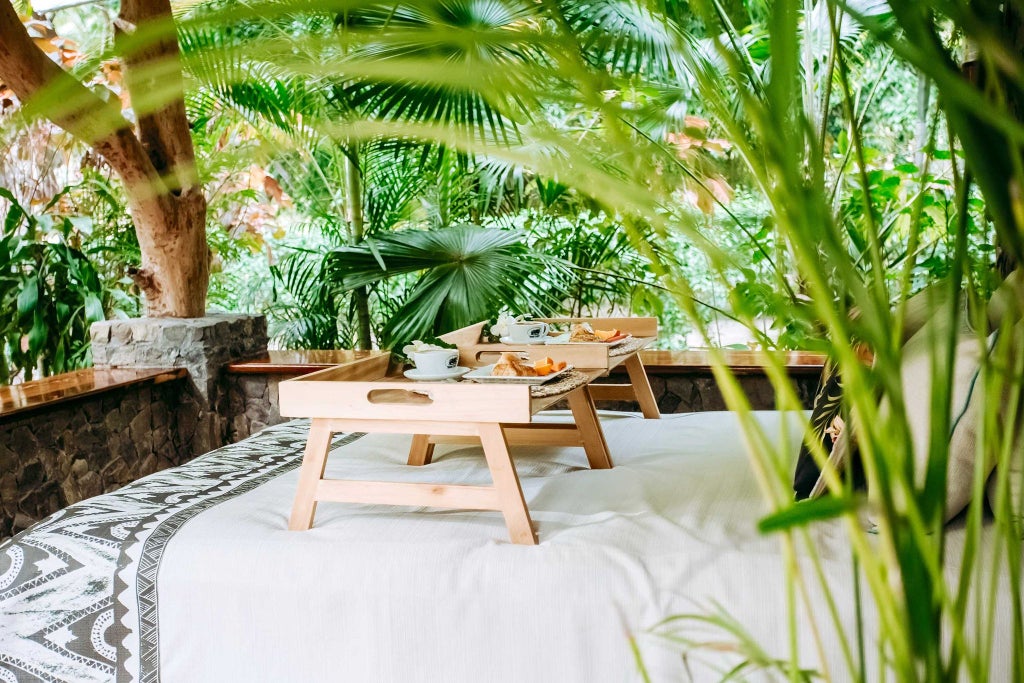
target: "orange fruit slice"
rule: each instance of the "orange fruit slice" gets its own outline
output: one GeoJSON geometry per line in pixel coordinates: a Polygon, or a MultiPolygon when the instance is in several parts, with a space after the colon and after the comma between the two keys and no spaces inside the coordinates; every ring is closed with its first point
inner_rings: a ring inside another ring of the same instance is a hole
{"type": "Polygon", "coordinates": [[[546,357],[535,362],[533,368],[542,376],[550,374],[555,370],[555,362],[550,357],[546,357]]]}
{"type": "Polygon", "coordinates": [[[594,333],[601,341],[605,341],[620,334],[619,330],[614,329],[612,330],[595,330],[594,333]]]}

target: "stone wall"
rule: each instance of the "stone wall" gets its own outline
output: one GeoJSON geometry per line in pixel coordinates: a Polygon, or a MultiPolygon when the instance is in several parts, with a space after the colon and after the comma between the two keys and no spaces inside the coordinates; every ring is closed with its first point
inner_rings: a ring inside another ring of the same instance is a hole
{"type": "Polygon", "coordinates": [[[74,502],[113,490],[150,473],[185,462],[192,457],[191,445],[182,435],[190,414],[186,379],[158,384],[126,387],[0,420],[0,539],[18,532],[38,520],[74,502]]]}
{"type": "Polygon", "coordinates": [[[228,442],[237,442],[259,431],[268,426],[285,422],[288,418],[282,418],[279,411],[278,390],[279,382],[289,379],[289,375],[265,374],[239,374],[229,375],[228,382],[229,409],[232,418],[228,434],[228,442]]]}
{"type": "MultiPolygon", "coordinates": [[[[91,331],[92,351],[96,368],[187,368],[188,378],[163,384],[120,388],[0,419],[0,539],[78,500],[111,490],[163,468],[176,465],[228,443],[236,415],[228,387],[227,364],[266,353],[267,342],[266,323],[262,316],[213,315],[196,319],[138,319],[107,321],[94,324],[91,331]]],[[[251,426],[261,428],[266,421],[251,426]]]]}
{"type": "MultiPolygon", "coordinates": [[[[660,410],[664,413],[678,413],[728,410],[716,381],[709,372],[705,373],[679,374],[675,369],[659,374],[655,371],[649,371],[649,379],[660,410]]],[[[776,410],[775,392],[769,379],[762,375],[740,375],[738,379],[743,390],[754,410],[776,410]]],[[[810,409],[813,404],[819,378],[818,372],[791,377],[804,408],[810,409]]],[[[603,402],[598,407],[616,410],[638,410],[636,404],[627,402],[603,402]]],[[[616,373],[597,382],[626,383],[626,376],[616,373]]]]}
{"type": "Polygon", "coordinates": [[[189,372],[189,390],[184,401],[193,403],[185,412],[182,425],[183,437],[194,455],[202,454],[228,443],[235,414],[231,405],[226,368],[229,363],[260,355],[266,352],[268,340],[265,317],[223,314],[191,319],[159,318],[145,318],[95,323],[91,330],[92,351],[95,367],[160,368],[187,368],[189,372]]]}

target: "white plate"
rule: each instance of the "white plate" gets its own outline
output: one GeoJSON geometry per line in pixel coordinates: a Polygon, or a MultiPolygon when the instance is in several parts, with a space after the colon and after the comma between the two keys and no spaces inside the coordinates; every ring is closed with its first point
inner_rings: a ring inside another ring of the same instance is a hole
{"type": "Polygon", "coordinates": [[[468,373],[470,368],[461,366],[439,373],[427,373],[415,368],[407,370],[403,373],[405,377],[418,381],[436,381],[459,378],[468,373]]]}
{"type": "Polygon", "coordinates": [[[494,376],[491,374],[495,364],[480,367],[465,375],[465,378],[480,383],[497,383],[537,385],[546,383],[571,371],[574,366],[568,365],[563,370],[544,376],[494,376]]]}
{"type": "Polygon", "coordinates": [[[500,342],[507,345],[534,345],[547,343],[547,337],[544,337],[537,339],[525,341],[514,341],[511,337],[505,336],[499,339],[500,342]]]}

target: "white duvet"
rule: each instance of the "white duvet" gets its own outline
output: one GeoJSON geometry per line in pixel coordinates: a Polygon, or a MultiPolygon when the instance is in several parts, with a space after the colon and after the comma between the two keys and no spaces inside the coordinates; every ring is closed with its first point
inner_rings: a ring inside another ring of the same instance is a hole
{"type": "MultiPolygon", "coordinates": [[[[771,655],[788,658],[786,585],[778,538],[760,536],[754,525],[766,510],[755,484],[734,414],[724,413],[672,415],[656,422],[620,413],[601,414],[615,468],[609,471],[589,471],[581,448],[515,448],[514,459],[541,543],[536,548],[510,544],[500,513],[321,503],[312,531],[285,530],[297,478],[296,470],[195,517],[170,542],[159,572],[161,679],[167,683],[210,681],[561,681],[638,681],[632,637],[653,680],[715,680],[738,660],[728,654],[729,635],[705,629],[702,637],[722,644],[681,658],[681,649],[646,632],[673,613],[710,614],[720,608],[744,625],[771,655]]],[[[331,453],[327,477],[487,484],[487,472],[479,447],[439,447],[432,465],[420,469],[404,466],[410,437],[372,434],[331,453]]],[[[816,532],[843,619],[854,623],[850,556],[839,527],[825,525],[816,532]]],[[[757,416],[795,454],[798,436],[775,412],[757,416]]],[[[803,663],[819,666],[805,618],[798,623],[803,663]]],[[[826,636],[825,657],[839,661],[839,645],[826,636]]]]}

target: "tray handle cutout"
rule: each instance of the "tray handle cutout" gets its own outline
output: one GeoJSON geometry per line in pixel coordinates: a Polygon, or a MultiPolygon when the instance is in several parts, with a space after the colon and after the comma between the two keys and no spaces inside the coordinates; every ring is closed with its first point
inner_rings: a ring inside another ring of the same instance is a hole
{"type": "Polygon", "coordinates": [[[434,403],[431,392],[417,390],[393,389],[376,389],[370,391],[367,395],[368,402],[372,404],[420,405],[430,405],[434,403]]]}

